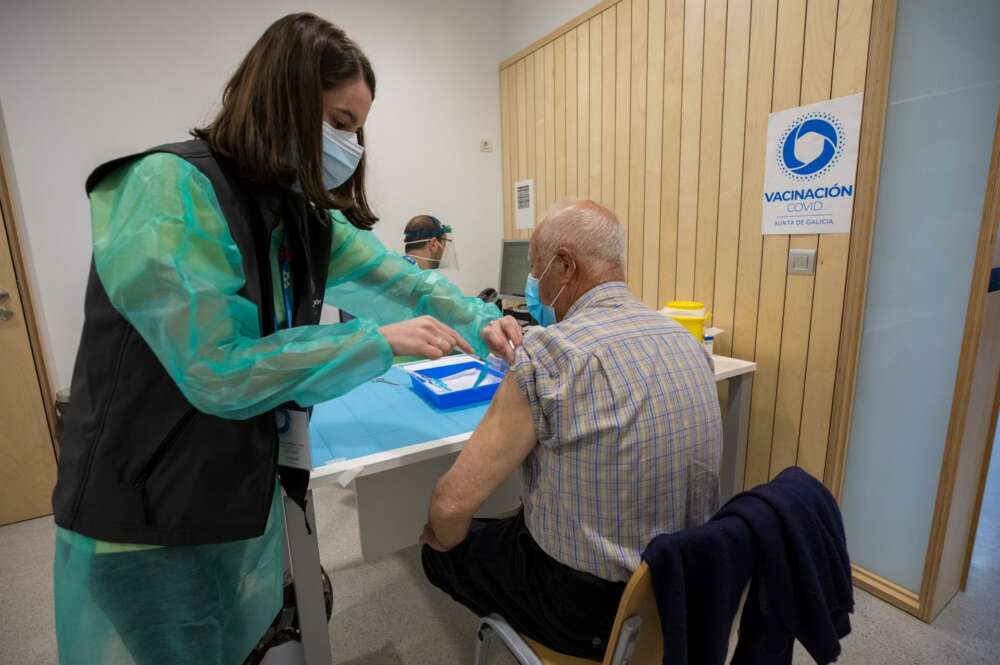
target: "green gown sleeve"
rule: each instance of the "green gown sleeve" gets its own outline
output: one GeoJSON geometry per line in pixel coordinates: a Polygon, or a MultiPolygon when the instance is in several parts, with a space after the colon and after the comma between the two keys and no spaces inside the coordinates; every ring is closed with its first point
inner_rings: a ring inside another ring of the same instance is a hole
{"type": "Polygon", "coordinates": [[[485,358],[489,352],[481,337],[482,328],[500,315],[498,308],[475,297],[465,297],[455,285],[435,270],[423,270],[402,258],[398,253],[387,250],[373,233],[361,230],[350,224],[338,210],[332,213],[334,233],[325,299],[328,304],[341,308],[357,317],[374,320],[383,325],[422,315],[430,315],[455,329],[471,344],[477,355],[485,358]]]}
{"type": "Polygon", "coordinates": [[[136,328],[188,400],[200,411],[230,419],[246,419],[292,400],[305,407],[336,397],[387,371],[392,361],[392,349],[371,320],[359,319],[344,324],[300,326],[260,336],[257,306],[238,294],[245,282],[240,252],[232,238],[210,183],[194,166],[175,155],[152,154],[105,177],[90,196],[95,265],[99,277],[114,307],[136,328]]]}

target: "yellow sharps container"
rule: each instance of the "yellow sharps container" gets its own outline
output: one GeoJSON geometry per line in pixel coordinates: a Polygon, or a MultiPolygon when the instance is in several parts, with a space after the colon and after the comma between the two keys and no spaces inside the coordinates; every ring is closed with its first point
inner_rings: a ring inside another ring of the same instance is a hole
{"type": "Polygon", "coordinates": [[[706,324],[711,314],[706,312],[704,303],[695,301],[669,301],[660,312],[676,321],[691,333],[699,343],[703,342],[706,324]]]}

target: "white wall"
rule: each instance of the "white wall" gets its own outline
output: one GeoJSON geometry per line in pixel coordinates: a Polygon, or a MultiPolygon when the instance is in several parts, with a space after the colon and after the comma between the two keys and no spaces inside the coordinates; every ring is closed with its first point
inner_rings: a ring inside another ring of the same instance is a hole
{"type": "Polygon", "coordinates": [[[498,249],[502,233],[500,152],[479,153],[479,139],[500,140],[498,64],[503,55],[503,6],[492,0],[384,0],[378,1],[200,0],[4,0],[0,6],[0,102],[11,146],[25,247],[54,386],[68,386],[82,323],[84,285],[90,261],[89,213],[82,183],[91,169],[106,159],[168,141],[184,139],[188,129],[210,119],[224,83],[251,44],[272,21],[293,11],[312,11],[344,27],[369,55],[379,80],[376,100],[368,122],[370,199],[382,220],[375,231],[391,248],[402,249],[402,227],[413,214],[429,212],[455,227],[461,271],[448,273],[467,293],[495,283],[499,270],[498,249]]]}
{"type": "Polygon", "coordinates": [[[551,32],[565,23],[584,13],[596,5],[599,0],[504,0],[504,42],[503,59],[510,56],[551,32]]]}

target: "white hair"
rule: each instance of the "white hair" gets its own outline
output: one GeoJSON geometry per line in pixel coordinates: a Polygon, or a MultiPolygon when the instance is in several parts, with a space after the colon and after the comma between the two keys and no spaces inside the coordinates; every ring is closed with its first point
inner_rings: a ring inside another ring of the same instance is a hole
{"type": "Polygon", "coordinates": [[[542,258],[550,257],[560,246],[570,248],[582,262],[599,264],[603,267],[623,270],[625,265],[625,236],[624,229],[611,210],[591,200],[563,200],[552,206],[535,232],[533,238],[537,244],[536,250],[542,258]]]}

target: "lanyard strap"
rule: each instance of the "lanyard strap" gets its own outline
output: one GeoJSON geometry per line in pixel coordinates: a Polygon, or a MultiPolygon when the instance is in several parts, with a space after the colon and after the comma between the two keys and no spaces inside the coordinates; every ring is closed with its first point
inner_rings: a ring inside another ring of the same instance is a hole
{"type": "MultiPolygon", "coordinates": [[[[282,291],[285,314],[285,323],[287,328],[293,327],[293,309],[292,276],[291,265],[292,251],[288,241],[288,236],[287,231],[283,231],[281,248],[279,254],[279,259],[282,291]]],[[[277,315],[275,315],[275,329],[278,329],[277,315]]]]}

